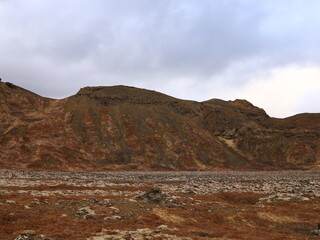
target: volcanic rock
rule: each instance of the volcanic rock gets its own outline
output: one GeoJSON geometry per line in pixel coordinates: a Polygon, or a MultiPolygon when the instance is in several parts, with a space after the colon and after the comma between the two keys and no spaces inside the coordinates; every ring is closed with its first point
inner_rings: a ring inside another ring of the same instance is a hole
{"type": "Polygon", "coordinates": [[[137,197],[137,199],[142,200],[146,202],[157,203],[161,203],[165,202],[166,198],[166,195],[162,193],[163,192],[159,189],[152,189],[148,191],[147,191],[143,194],[137,197]]]}
{"type": "Polygon", "coordinates": [[[312,231],[312,235],[320,236],[320,223],[319,223],[317,228],[316,229],[312,231]]]}
{"type": "Polygon", "coordinates": [[[36,235],[36,232],[33,230],[27,230],[23,231],[17,238],[14,239],[17,240],[33,240],[35,235],[36,235]]]}

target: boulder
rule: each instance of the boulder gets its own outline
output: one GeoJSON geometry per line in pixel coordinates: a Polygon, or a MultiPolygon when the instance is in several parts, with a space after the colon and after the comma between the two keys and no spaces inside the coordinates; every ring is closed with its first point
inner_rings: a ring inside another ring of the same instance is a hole
{"type": "Polygon", "coordinates": [[[14,239],[15,240],[34,240],[34,235],[35,237],[36,233],[34,230],[26,230],[22,232],[19,236],[14,239]]]}
{"type": "Polygon", "coordinates": [[[145,202],[156,203],[162,203],[166,202],[166,198],[167,196],[165,194],[164,195],[160,189],[152,189],[148,191],[147,191],[143,194],[137,197],[137,199],[141,200],[145,202]]]}

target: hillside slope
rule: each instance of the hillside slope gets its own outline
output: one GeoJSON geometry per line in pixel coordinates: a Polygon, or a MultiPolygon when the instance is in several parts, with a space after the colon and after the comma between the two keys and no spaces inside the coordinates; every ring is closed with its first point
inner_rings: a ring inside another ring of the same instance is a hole
{"type": "Polygon", "coordinates": [[[284,119],[271,118],[261,109],[244,100],[226,101],[215,99],[204,102],[196,102],[177,99],[157,92],[125,86],[103,87],[85,87],[73,96],[60,100],[44,98],[10,83],[0,83],[0,168],[33,169],[80,171],[129,170],[207,170],[220,168],[255,169],[318,168],[320,160],[320,114],[303,114],[284,119]]]}

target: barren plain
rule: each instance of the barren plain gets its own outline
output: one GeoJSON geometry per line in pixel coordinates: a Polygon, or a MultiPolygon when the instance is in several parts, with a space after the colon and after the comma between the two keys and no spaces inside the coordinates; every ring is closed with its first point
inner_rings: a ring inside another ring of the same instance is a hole
{"type": "Polygon", "coordinates": [[[41,172],[0,170],[0,240],[7,240],[54,240],[66,239],[72,240],[141,239],[256,239],[319,239],[320,207],[320,171],[237,172],[233,171],[215,172],[107,172],[103,173],[65,172],[41,172]]]}

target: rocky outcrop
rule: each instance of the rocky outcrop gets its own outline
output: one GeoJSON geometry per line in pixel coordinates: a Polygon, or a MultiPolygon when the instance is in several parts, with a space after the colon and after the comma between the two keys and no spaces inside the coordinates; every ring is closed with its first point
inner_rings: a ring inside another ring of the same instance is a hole
{"type": "Polygon", "coordinates": [[[177,99],[154,91],[123,86],[105,87],[87,87],[80,90],[76,95],[60,100],[45,98],[10,83],[0,82],[0,159],[0,168],[14,168],[18,169],[83,171],[128,170],[186,170],[237,169],[290,169],[318,168],[320,160],[320,114],[303,114],[285,119],[277,119],[269,117],[264,110],[254,106],[245,100],[225,101],[214,99],[204,102],[196,102],[177,99]]]}

